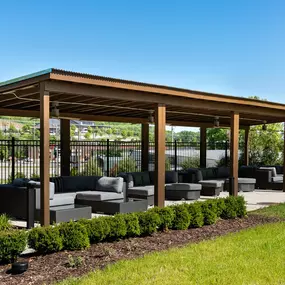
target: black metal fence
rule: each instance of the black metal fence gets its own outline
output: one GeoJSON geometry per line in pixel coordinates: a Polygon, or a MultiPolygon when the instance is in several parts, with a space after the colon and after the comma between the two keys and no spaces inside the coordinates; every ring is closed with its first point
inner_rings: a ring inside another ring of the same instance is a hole
{"type": "MultiPolygon", "coordinates": [[[[115,176],[120,172],[141,171],[141,141],[107,141],[71,141],[70,145],[71,149],[70,165],[71,175],[100,175],[115,176]]],[[[38,178],[40,173],[40,141],[36,140],[12,140],[0,140],[0,183],[6,183],[10,182],[15,178],[25,177],[28,178],[38,178]]],[[[175,141],[166,143],[166,170],[175,170],[186,169],[190,167],[199,167],[200,161],[200,144],[191,142],[181,142],[175,141]]],[[[207,144],[207,166],[227,165],[229,160],[229,146],[228,142],[221,142],[223,143],[207,144]]],[[[50,141],[50,176],[59,176],[60,172],[61,156],[60,141],[50,141]]],[[[149,170],[154,170],[154,164],[155,150],[154,143],[150,143],[149,148],[149,170]]]]}

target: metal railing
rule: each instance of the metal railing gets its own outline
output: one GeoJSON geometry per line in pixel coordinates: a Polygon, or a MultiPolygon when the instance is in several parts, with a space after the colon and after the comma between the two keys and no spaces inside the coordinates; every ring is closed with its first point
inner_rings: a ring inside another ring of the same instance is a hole
{"type": "MultiPolygon", "coordinates": [[[[70,141],[70,167],[71,175],[98,175],[115,176],[120,172],[128,172],[141,171],[142,167],[141,158],[141,141],[107,141],[70,141]]],[[[40,174],[40,140],[16,140],[13,138],[10,140],[0,140],[0,183],[8,183],[17,178],[25,177],[28,178],[38,178],[40,174]]],[[[200,144],[193,142],[166,142],[166,170],[175,170],[186,169],[190,167],[199,167],[200,161],[200,144]]],[[[223,143],[207,144],[207,166],[227,165],[229,161],[229,146],[228,142],[221,142],[223,143]]],[[[50,176],[52,177],[60,175],[61,156],[60,141],[50,141],[50,176]]],[[[154,170],[155,150],[154,142],[150,142],[149,147],[149,170],[154,170]]]]}

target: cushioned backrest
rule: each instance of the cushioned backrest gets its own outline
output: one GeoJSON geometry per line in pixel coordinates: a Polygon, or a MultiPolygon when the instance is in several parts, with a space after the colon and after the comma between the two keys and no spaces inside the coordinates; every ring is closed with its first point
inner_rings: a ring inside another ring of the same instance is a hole
{"type": "Polygon", "coordinates": [[[50,182],[53,182],[55,186],[55,193],[60,193],[64,192],[63,186],[62,177],[52,177],[51,179],[50,177],[50,182]]]}
{"type": "Polygon", "coordinates": [[[134,186],[142,186],[151,185],[149,172],[145,171],[147,172],[135,172],[129,173],[133,176],[134,186]]]}
{"type": "Polygon", "coordinates": [[[178,181],[178,172],[174,171],[166,171],[165,174],[165,183],[168,184],[173,183],[177,183],[178,181]]]}
{"type": "Polygon", "coordinates": [[[189,168],[187,171],[187,177],[185,174],[184,177],[183,182],[188,183],[198,183],[199,181],[203,180],[203,178],[202,171],[200,169],[194,168],[189,168]]]}
{"type": "Polygon", "coordinates": [[[217,178],[228,178],[230,175],[230,171],[229,167],[218,167],[217,170],[217,178]]]}
{"type": "Polygon", "coordinates": [[[129,188],[133,188],[134,186],[133,176],[129,173],[120,173],[116,176],[121,177],[125,180],[123,181],[126,182],[126,186],[129,188]]]}
{"type": "MultiPolygon", "coordinates": [[[[40,194],[41,183],[39,181],[35,181],[31,180],[30,179],[29,184],[35,185],[34,186],[36,189],[36,194],[37,192],[36,199],[38,199],[38,203],[40,203],[40,196],[39,192],[40,194]]],[[[50,200],[53,200],[55,192],[55,184],[52,182],[50,182],[49,185],[49,194],[50,200]]]]}
{"type": "Polygon", "coordinates": [[[121,193],[123,190],[123,184],[124,182],[122,177],[101,177],[101,178],[97,180],[96,186],[96,190],[98,191],[113,192],[121,193]]]}
{"type": "Polygon", "coordinates": [[[62,179],[64,192],[75,192],[80,191],[95,190],[96,188],[96,183],[100,177],[101,176],[63,176],[62,179]]]}
{"type": "Polygon", "coordinates": [[[255,178],[256,174],[257,167],[255,166],[241,166],[239,169],[239,177],[254,178],[255,178]]]}
{"type": "Polygon", "coordinates": [[[209,180],[217,178],[217,169],[215,168],[202,168],[200,169],[203,177],[202,181],[203,180],[209,180]]]}

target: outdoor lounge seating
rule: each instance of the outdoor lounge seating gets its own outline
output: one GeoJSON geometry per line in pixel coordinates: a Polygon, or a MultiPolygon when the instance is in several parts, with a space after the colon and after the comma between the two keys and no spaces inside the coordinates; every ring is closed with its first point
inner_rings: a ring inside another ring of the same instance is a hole
{"type": "MultiPolygon", "coordinates": [[[[144,172],[119,173],[119,176],[123,177],[127,187],[127,194],[128,198],[135,199],[145,199],[148,201],[148,205],[154,205],[154,171],[146,171],[144,172]]],[[[175,200],[188,199],[186,200],[198,199],[200,196],[201,187],[193,184],[185,183],[179,183],[178,176],[178,172],[174,171],[165,171],[165,198],[169,200],[175,200]]]]}

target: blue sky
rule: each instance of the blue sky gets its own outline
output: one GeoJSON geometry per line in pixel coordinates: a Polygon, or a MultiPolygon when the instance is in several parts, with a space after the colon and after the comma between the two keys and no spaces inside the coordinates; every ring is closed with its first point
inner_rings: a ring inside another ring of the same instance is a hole
{"type": "Polygon", "coordinates": [[[285,103],[285,16],[285,1],[271,0],[223,0],[154,1],[107,1],[70,1],[34,1],[30,0],[6,1],[2,0],[0,4],[1,15],[0,20],[0,81],[52,67],[140,81],[177,86],[192,89],[246,97],[253,94],[269,100],[285,103]]]}

